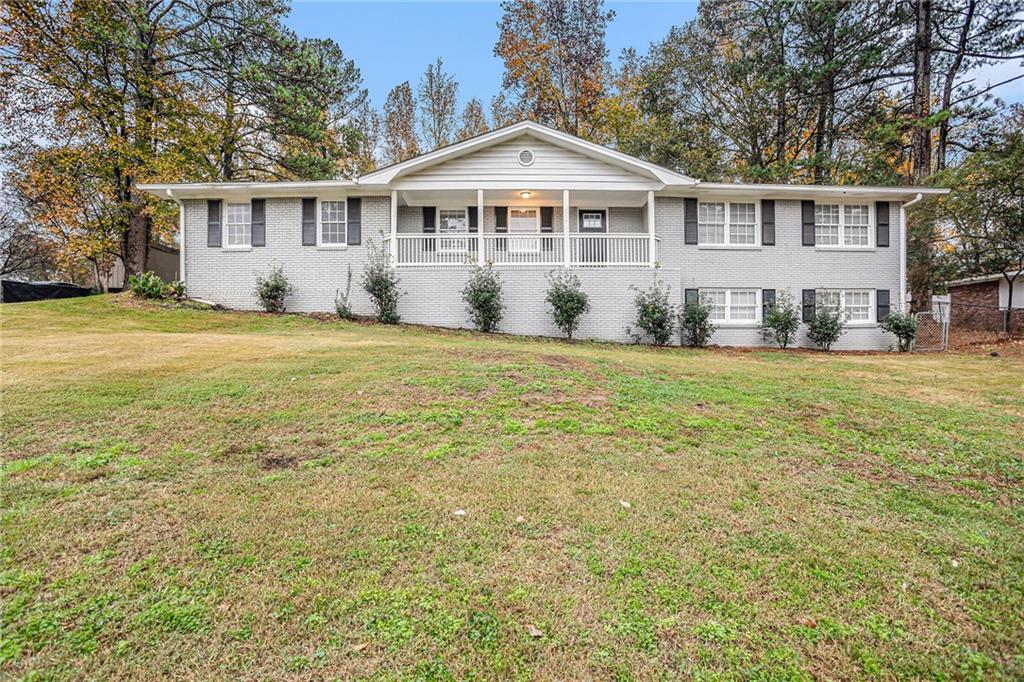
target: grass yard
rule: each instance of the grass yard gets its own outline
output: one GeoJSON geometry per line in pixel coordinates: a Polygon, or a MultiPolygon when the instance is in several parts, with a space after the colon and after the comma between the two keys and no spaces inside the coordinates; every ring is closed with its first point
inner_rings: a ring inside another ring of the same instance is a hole
{"type": "Polygon", "coordinates": [[[824,355],[805,353],[694,351],[561,342],[281,317],[144,307],[120,296],[2,306],[2,634],[0,672],[6,678],[577,679],[854,679],[859,678],[1020,679],[1024,671],[1024,358],[977,355],[824,355]]]}

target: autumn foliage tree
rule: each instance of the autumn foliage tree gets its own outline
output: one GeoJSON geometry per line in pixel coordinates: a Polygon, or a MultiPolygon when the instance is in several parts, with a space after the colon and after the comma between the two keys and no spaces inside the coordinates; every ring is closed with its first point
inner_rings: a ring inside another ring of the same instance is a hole
{"type": "MultiPolygon", "coordinates": [[[[297,178],[333,177],[351,137],[337,130],[359,98],[358,73],[331,41],[297,41],[280,23],[286,8],[280,0],[173,0],[108,2],[104,0],[6,0],[0,7],[0,84],[6,160],[17,168],[54,147],[91,158],[87,177],[96,181],[108,199],[100,242],[108,242],[107,223],[117,238],[116,251],[129,274],[146,270],[149,243],[154,236],[154,201],[135,188],[138,182],[223,179],[262,176],[297,178]]],[[[81,221],[77,224],[99,228],[96,222],[81,221]]],[[[26,184],[34,173],[24,172],[26,184]]]]}
{"type": "Polygon", "coordinates": [[[590,137],[595,131],[595,113],[604,95],[608,73],[608,52],[605,40],[607,27],[615,12],[605,10],[599,0],[505,0],[502,4],[503,15],[499,24],[500,36],[494,52],[504,63],[503,87],[513,93],[518,100],[518,108],[532,119],[575,135],[590,137]]]}

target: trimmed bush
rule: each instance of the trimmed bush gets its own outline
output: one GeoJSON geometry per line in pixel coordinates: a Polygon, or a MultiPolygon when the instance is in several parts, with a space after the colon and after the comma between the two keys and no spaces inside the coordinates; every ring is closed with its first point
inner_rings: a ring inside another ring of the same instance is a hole
{"type": "Polygon", "coordinates": [[[149,271],[134,275],[129,275],[128,280],[128,286],[133,295],[141,298],[152,299],[159,299],[164,297],[165,291],[165,282],[154,272],[149,271]]]}
{"type": "Polygon", "coordinates": [[[350,264],[347,269],[346,284],[344,294],[340,290],[336,290],[335,303],[336,312],[339,318],[346,320],[352,320],[354,317],[350,303],[350,295],[352,279],[352,270],[350,264]]]}
{"type": "Polygon", "coordinates": [[[557,327],[570,341],[578,326],[581,319],[590,309],[589,298],[587,294],[582,291],[579,278],[567,269],[548,273],[549,287],[545,299],[551,308],[551,314],[557,327]]]}
{"type": "Polygon", "coordinates": [[[841,311],[823,305],[819,303],[815,308],[815,312],[808,326],[807,337],[823,351],[829,351],[831,347],[842,335],[845,331],[845,324],[844,317],[841,311]]]}
{"type": "Polygon", "coordinates": [[[492,332],[496,330],[503,316],[504,308],[502,297],[502,283],[499,275],[493,269],[492,265],[476,266],[470,278],[461,292],[474,327],[480,332],[492,332]]]}
{"type": "Polygon", "coordinates": [[[765,313],[760,328],[761,337],[766,341],[776,343],[781,349],[785,349],[794,342],[800,323],[800,313],[792,297],[787,292],[782,292],[779,296],[775,305],[770,307],[765,313]]]}
{"type": "Polygon", "coordinates": [[[392,266],[390,256],[386,250],[376,248],[371,241],[368,245],[369,257],[364,269],[362,284],[377,312],[377,320],[386,324],[395,324],[399,322],[398,303],[402,294],[399,288],[400,280],[395,270],[392,266]]]}
{"type": "Polygon", "coordinates": [[[710,320],[711,307],[703,302],[687,304],[679,315],[679,330],[681,343],[691,347],[702,348],[707,345],[717,328],[710,320]]]}
{"type": "Polygon", "coordinates": [[[645,338],[649,338],[654,344],[659,346],[668,344],[675,332],[676,314],[675,308],[670,301],[670,288],[658,279],[648,290],[641,290],[631,287],[637,294],[634,300],[636,311],[635,327],[626,327],[626,333],[637,343],[641,343],[645,338]]]}
{"type": "Polygon", "coordinates": [[[898,340],[898,348],[900,352],[908,352],[911,348],[915,339],[918,326],[917,319],[911,314],[905,314],[901,312],[892,312],[886,318],[882,320],[879,326],[883,331],[890,333],[896,336],[898,340]]]}
{"type": "Polygon", "coordinates": [[[266,278],[257,274],[255,292],[266,312],[273,313],[285,313],[285,299],[294,293],[295,289],[284,274],[282,266],[275,266],[266,278]]]}

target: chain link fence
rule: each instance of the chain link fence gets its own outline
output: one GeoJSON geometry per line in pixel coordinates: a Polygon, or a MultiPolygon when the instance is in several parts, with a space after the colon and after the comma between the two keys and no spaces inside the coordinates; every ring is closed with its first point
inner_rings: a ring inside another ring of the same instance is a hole
{"type": "Polygon", "coordinates": [[[1024,338],[1024,309],[1016,308],[1010,311],[1008,323],[1009,332],[1003,332],[1007,310],[1001,307],[933,300],[931,310],[915,313],[918,329],[914,345],[915,351],[941,351],[949,349],[965,350],[972,347],[996,343],[1007,338],[1024,338]]]}

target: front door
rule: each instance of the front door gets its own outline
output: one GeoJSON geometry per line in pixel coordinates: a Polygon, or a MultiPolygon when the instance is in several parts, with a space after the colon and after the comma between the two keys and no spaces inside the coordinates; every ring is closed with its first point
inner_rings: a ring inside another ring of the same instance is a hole
{"type": "Polygon", "coordinates": [[[578,228],[580,233],[578,255],[579,262],[588,263],[600,263],[605,261],[605,255],[606,244],[604,239],[597,236],[587,237],[582,235],[590,234],[594,235],[605,234],[607,230],[606,212],[602,210],[592,210],[580,209],[578,228]]]}
{"type": "Polygon", "coordinates": [[[509,213],[509,253],[537,253],[540,249],[540,237],[527,235],[538,235],[538,213],[537,209],[510,208],[509,213]]]}

